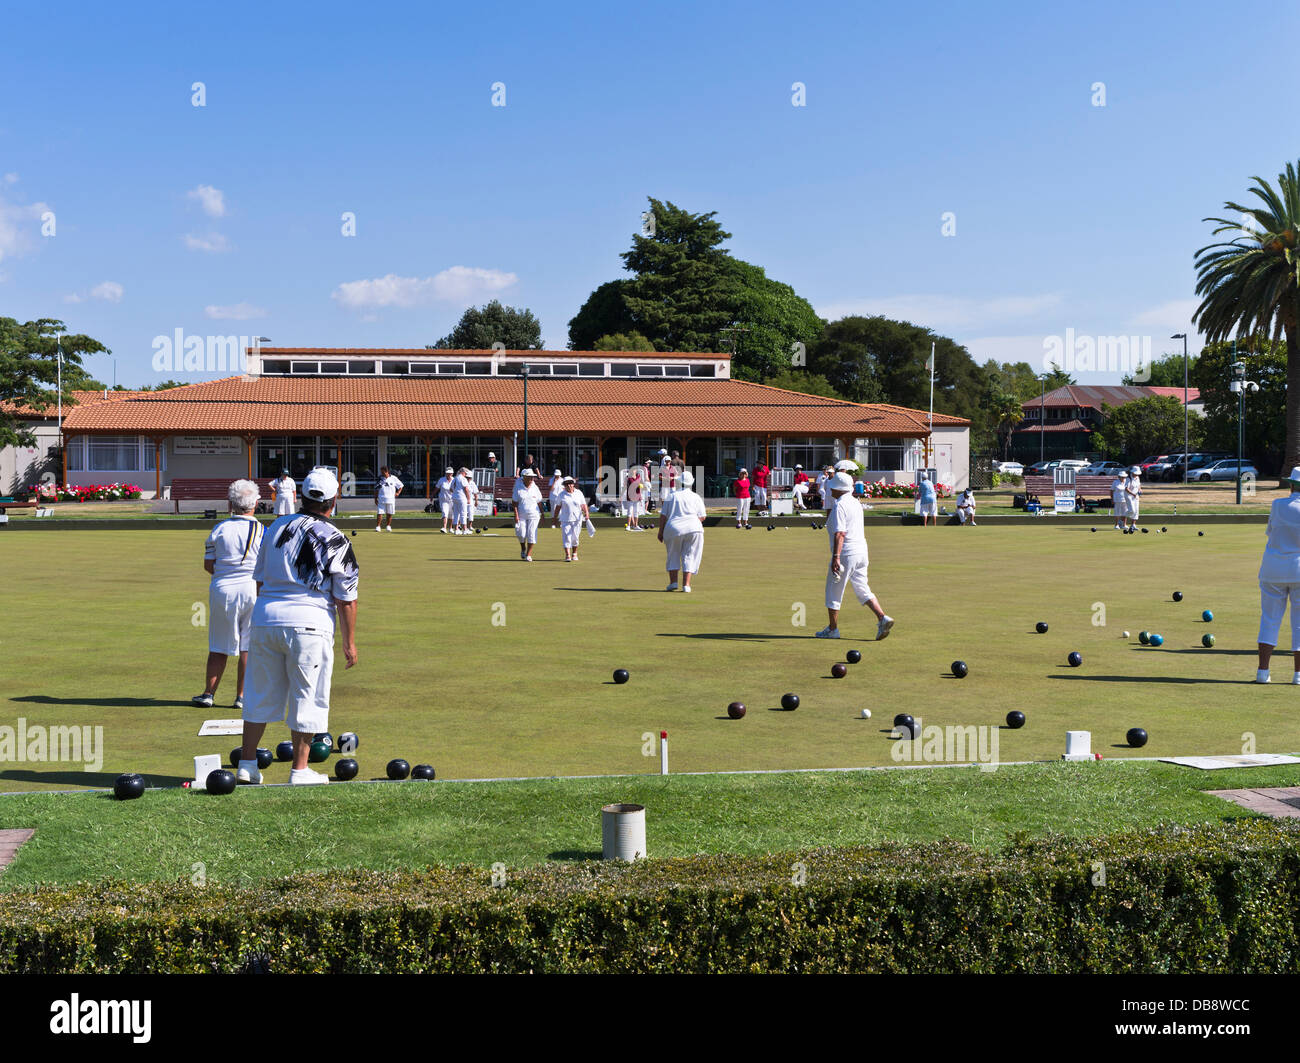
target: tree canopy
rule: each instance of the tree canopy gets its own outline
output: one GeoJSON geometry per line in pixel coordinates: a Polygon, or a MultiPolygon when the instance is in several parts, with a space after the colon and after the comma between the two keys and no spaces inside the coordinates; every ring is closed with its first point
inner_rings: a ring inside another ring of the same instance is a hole
{"type": "MultiPolygon", "coordinates": [[[[1146,397],[1115,407],[1102,405],[1103,427],[1094,438],[1097,448],[1106,459],[1139,461],[1146,456],[1182,452],[1184,440],[1184,410],[1180,398],[1167,395],[1146,397]]],[[[1203,430],[1200,416],[1192,412],[1187,427],[1192,448],[1200,446],[1203,430]]]]}
{"type": "Polygon", "coordinates": [[[435,343],[431,349],[454,350],[487,350],[498,342],[508,350],[542,349],[541,324],[530,310],[504,306],[496,299],[481,308],[471,307],[466,310],[452,332],[435,343]]]}
{"type": "MultiPolygon", "coordinates": [[[[58,370],[56,347],[63,353],[63,401],[65,405],[72,403],[71,391],[85,388],[85,381],[95,384],[82,369],[82,356],[94,353],[111,353],[102,343],[84,334],[65,334],[64,322],[54,319],[43,319],[22,323],[12,318],[0,317],[0,400],[43,411],[58,402],[58,370]]],[[[23,427],[17,418],[0,408],[0,446],[33,446],[35,436],[23,427]]]]}
{"type": "Polygon", "coordinates": [[[1204,448],[1235,454],[1237,449],[1239,396],[1229,390],[1233,360],[1245,363],[1247,378],[1259,384],[1261,390],[1245,395],[1244,454],[1254,462],[1261,473],[1288,472],[1291,466],[1283,467],[1286,444],[1286,409],[1288,361],[1286,344],[1255,335],[1237,342],[1236,347],[1230,341],[1208,344],[1192,367],[1191,384],[1198,388],[1205,411],[1204,448]]]}

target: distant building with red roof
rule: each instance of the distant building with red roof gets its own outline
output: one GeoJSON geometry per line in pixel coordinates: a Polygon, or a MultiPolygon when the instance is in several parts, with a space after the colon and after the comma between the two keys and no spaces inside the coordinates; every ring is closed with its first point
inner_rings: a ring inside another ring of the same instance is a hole
{"type": "MultiPolygon", "coordinates": [[[[1115,408],[1140,399],[1171,395],[1182,401],[1185,389],[1179,387],[1153,386],[1112,386],[1066,385],[1022,403],[1023,419],[1014,431],[1012,439],[1013,457],[1027,464],[1038,461],[1040,452],[1048,460],[1096,453],[1093,437],[1103,424],[1103,406],[1115,408]]],[[[1204,412],[1198,388],[1188,388],[1187,393],[1187,410],[1199,414],[1204,412]]]]}

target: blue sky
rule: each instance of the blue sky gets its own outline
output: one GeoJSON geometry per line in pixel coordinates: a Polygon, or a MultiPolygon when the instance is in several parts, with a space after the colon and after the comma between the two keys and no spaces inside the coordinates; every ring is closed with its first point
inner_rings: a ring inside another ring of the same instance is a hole
{"type": "MultiPolygon", "coordinates": [[[[792,286],[824,316],[874,312],[907,318],[965,343],[975,358],[1042,362],[1049,337],[1148,336],[1155,356],[1174,350],[1195,306],[1193,257],[1226,199],[1244,200],[1251,175],[1272,178],[1299,155],[1297,65],[1282,47],[1300,28],[1295,5],[1182,3],[794,4],[412,4],[32,5],[3,17],[10,44],[0,75],[0,316],[58,318],[112,347],[119,384],[155,383],[152,340],[159,335],[267,335],[277,346],[422,346],[449,332],[466,306],[497,298],[538,314],[547,347],[565,346],[568,321],[596,285],[616,277],[649,195],[697,212],[718,211],[731,251],[792,286]],[[343,212],[355,212],[356,236],[342,236],[343,212]],[[203,82],[206,106],[192,106],[192,83],[203,82]],[[806,106],[792,106],[794,82],[806,85],[806,106]],[[505,107],[493,106],[493,83],[505,85],[505,107]],[[955,235],[942,235],[945,213],[955,215],[955,235]]],[[[86,368],[110,381],[113,361],[95,355],[86,368]]],[[[1074,372],[1082,382],[1117,382],[1120,373],[1074,372]]]]}

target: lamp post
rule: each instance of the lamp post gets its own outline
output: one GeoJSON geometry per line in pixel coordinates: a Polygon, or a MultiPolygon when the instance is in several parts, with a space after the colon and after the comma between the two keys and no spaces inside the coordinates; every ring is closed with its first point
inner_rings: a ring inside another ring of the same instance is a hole
{"type": "Polygon", "coordinates": [[[1178,334],[1173,334],[1170,338],[1183,340],[1185,369],[1184,398],[1185,424],[1184,467],[1184,484],[1188,478],[1189,423],[1188,402],[1189,393],[1188,382],[1189,377],[1188,340],[1186,332],[1178,334]]]}
{"type": "Polygon", "coordinates": [[[1047,379],[1047,374],[1039,374],[1039,378],[1041,383],[1040,392],[1040,407],[1039,411],[1040,423],[1040,465],[1045,461],[1045,383],[1047,379]]]}
{"type": "Polygon", "coordinates": [[[528,418],[528,392],[529,366],[523,363],[520,370],[524,386],[523,390],[524,416],[525,455],[530,454],[529,441],[528,418]]]}
{"type": "MultiPolygon", "coordinates": [[[[1237,392],[1239,401],[1238,422],[1238,438],[1236,484],[1236,504],[1242,504],[1242,461],[1244,445],[1244,398],[1247,391],[1259,391],[1259,384],[1246,379],[1246,367],[1244,362],[1234,361],[1231,365],[1232,378],[1229,385],[1230,391],[1237,392]]],[[[1234,339],[1233,348],[1235,359],[1236,343],[1234,339]]]]}

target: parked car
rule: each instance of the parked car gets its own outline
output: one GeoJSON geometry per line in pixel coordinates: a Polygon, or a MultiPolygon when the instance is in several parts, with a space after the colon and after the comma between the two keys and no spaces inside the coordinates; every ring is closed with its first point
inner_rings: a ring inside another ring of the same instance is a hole
{"type": "Polygon", "coordinates": [[[1136,464],[1141,471],[1142,476],[1150,478],[1154,476],[1160,467],[1166,466],[1171,459],[1172,455],[1156,455],[1144,459],[1136,464]]]}
{"type": "MultiPolygon", "coordinates": [[[[1238,470],[1239,464],[1237,458],[1231,458],[1214,462],[1192,470],[1190,476],[1200,482],[1206,482],[1214,480],[1228,480],[1235,481],[1239,476],[1238,470]]],[[[1242,459],[1240,463],[1240,475],[1252,479],[1258,479],[1258,472],[1249,460],[1242,459]]]]}
{"type": "MultiPolygon", "coordinates": [[[[1234,456],[1220,452],[1194,452],[1187,456],[1186,462],[1189,472],[1187,479],[1196,480],[1196,470],[1212,463],[1234,456]]],[[[1184,480],[1184,459],[1182,455],[1175,455],[1171,464],[1160,474],[1163,480],[1171,482],[1184,480]]]]}
{"type": "Polygon", "coordinates": [[[1052,460],[1035,463],[1026,470],[1026,475],[1045,475],[1049,473],[1060,464],[1060,460],[1052,460]]]}
{"type": "Polygon", "coordinates": [[[1003,475],[1012,475],[1023,476],[1025,471],[1024,467],[1021,463],[1012,461],[1004,461],[996,463],[996,473],[1003,475]]]}
{"type": "Polygon", "coordinates": [[[1088,467],[1091,463],[1081,459],[1063,459],[1056,464],[1064,468],[1075,468],[1078,472],[1088,467]]]}
{"type": "Polygon", "coordinates": [[[1088,466],[1084,469],[1080,470],[1080,474],[1092,476],[1096,475],[1105,476],[1115,476],[1118,472],[1126,469],[1127,467],[1115,461],[1101,461],[1088,466]]]}

